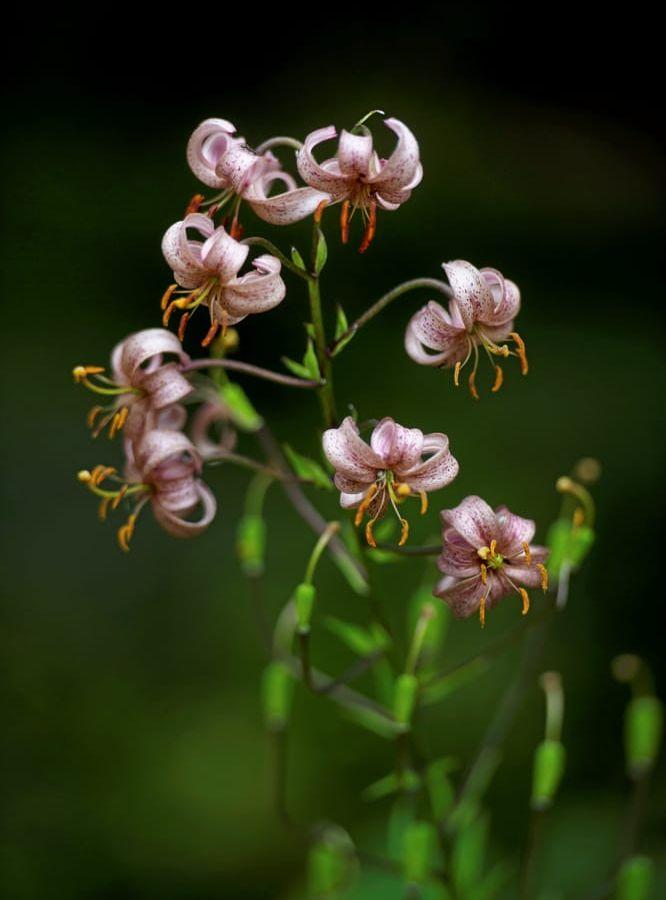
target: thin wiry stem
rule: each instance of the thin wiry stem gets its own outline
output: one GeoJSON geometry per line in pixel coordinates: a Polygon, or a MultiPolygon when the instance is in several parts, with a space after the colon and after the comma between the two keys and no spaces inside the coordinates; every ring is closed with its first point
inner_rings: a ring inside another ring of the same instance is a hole
{"type": "Polygon", "coordinates": [[[260,246],[267,250],[274,256],[278,258],[282,264],[294,274],[307,281],[312,280],[312,275],[303,269],[297,266],[275,245],[270,241],[262,237],[245,238],[241,243],[250,246],[260,246]]]}
{"type": "Polygon", "coordinates": [[[209,358],[191,361],[181,366],[181,372],[185,373],[191,371],[216,367],[239,372],[287,386],[308,389],[316,389],[322,387],[323,381],[312,379],[304,379],[268,370],[242,361],[225,358],[209,358]]]}

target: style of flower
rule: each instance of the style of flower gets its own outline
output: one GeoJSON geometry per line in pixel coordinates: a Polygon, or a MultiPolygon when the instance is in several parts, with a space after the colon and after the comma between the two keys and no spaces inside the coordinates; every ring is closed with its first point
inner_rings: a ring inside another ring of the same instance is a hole
{"type": "Polygon", "coordinates": [[[377,206],[388,211],[394,211],[411,196],[411,191],[420,183],[423,173],[420,161],[418,144],[412,132],[399,119],[387,118],[383,123],[397,135],[397,144],[389,159],[380,159],[373,148],[373,139],[369,130],[362,124],[349,131],[341,131],[336,155],[319,164],[313,156],[313,149],[322,142],[335,138],[337,134],[334,125],[318,129],[308,135],[301,150],[297,153],[297,166],[303,180],[310,186],[330,195],[332,202],[342,202],[340,222],[342,243],[347,243],[349,236],[349,223],[356,210],[360,210],[365,224],[365,231],[359,251],[364,253],[375,235],[377,206]]]}
{"type": "Polygon", "coordinates": [[[286,289],[280,274],[281,264],[277,258],[267,253],[252,260],[253,271],[241,276],[237,275],[249,254],[249,247],[231,237],[221,225],[217,229],[209,217],[194,212],[171,226],[164,235],[162,249],[165,259],[172,269],[176,284],[172,284],[162,298],[163,323],[166,327],[174,308],[183,311],[178,331],[182,341],[190,314],[201,305],[209,307],[211,323],[210,329],[202,342],[203,347],[211,344],[220,327],[224,334],[228,326],[236,324],[249,315],[264,312],[277,306],[284,298],[286,289]],[[189,237],[188,228],[198,231],[204,240],[195,240],[189,237]],[[173,295],[182,295],[173,300],[173,295]]]}
{"type": "Polygon", "coordinates": [[[494,510],[479,496],[469,496],[456,507],[441,512],[443,527],[443,550],[437,565],[445,577],[435,586],[434,595],[444,600],[459,618],[469,617],[478,610],[482,627],[485,623],[486,611],[495,606],[504,596],[515,592],[521,597],[523,616],[529,611],[530,601],[527,589],[540,587],[545,592],[548,585],[548,574],[544,564],[549,552],[545,547],[531,545],[535,530],[535,523],[511,513],[504,505],[494,510]]]}
{"type": "Polygon", "coordinates": [[[113,467],[98,465],[91,471],[85,470],[78,472],[78,479],[100,498],[99,515],[103,521],[110,509],[114,510],[127,499],[133,504],[128,519],[117,531],[119,546],[128,552],[138,516],[145,505],[150,501],[156,521],[172,536],[180,538],[194,537],[203,532],[213,520],[216,510],[216,501],[210,490],[199,478],[202,462],[194,446],[182,432],[156,429],[145,433],[136,444],[130,441],[125,441],[126,461],[124,476],[119,475],[113,467]],[[200,506],[202,511],[200,518],[192,522],[189,517],[200,506]]]}
{"type": "MultiPolygon", "coordinates": [[[[241,229],[238,224],[238,209],[241,200],[245,200],[259,218],[272,224],[283,225],[298,221],[312,214],[320,204],[330,199],[327,194],[309,187],[298,187],[291,176],[281,171],[281,164],[269,150],[260,154],[249,148],[242,137],[236,136],[236,128],[225,119],[212,118],[204,121],[195,129],[188,143],[187,158],[193,174],[206,185],[222,191],[212,202],[216,211],[235,196],[236,205],[231,226],[231,235],[239,238],[241,229]],[[286,189],[280,193],[269,197],[270,187],[280,181],[286,189]]],[[[204,198],[198,195],[189,211],[196,211],[204,198]]]]}
{"type": "Polygon", "coordinates": [[[175,423],[181,419],[181,409],[175,408],[192,390],[192,386],[179,370],[179,364],[190,361],[177,337],[165,329],[151,328],[131,335],[115,346],[111,358],[111,377],[106,376],[104,366],[77,366],[73,371],[75,380],[97,394],[110,400],[109,405],[96,405],[89,412],[87,421],[95,437],[108,425],[111,439],[123,428],[127,437],[135,441],[144,430],[170,422],[175,423]],[[178,361],[165,361],[165,356],[175,356],[178,361]]]}
{"type": "Polygon", "coordinates": [[[491,391],[498,392],[503,380],[503,371],[495,361],[497,357],[517,356],[520,362],[522,375],[528,374],[528,366],[524,341],[514,329],[514,319],[520,308],[520,291],[512,281],[505,279],[499,271],[491,268],[478,269],[464,259],[442,264],[453,293],[448,312],[438,303],[431,301],[416,313],[409,322],[405,336],[405,347],[409,356],[419,364],[440,367],[454,367],[454,381],[457,387],[461,371],[473,357],[473,366],[469,379],[469,388],[474,398],[478,399],[476,380],[480,347],[485,351],[496,376],[491,391]],[[509,337],[517,349],[512,350],[503,342],[509,337]]]}
{"type": "Polygon", "coordinates": [[[427,494],[448,484],[457,476],[459,465],[449,450],[448,437],[443,433],[423,434],[422,430],[403,427],[390,418],[383,418],[373,430],[369,445],[361,438],[357,426],[351,417],[347,417],[338,428],[328,429],[323,436],[323,447],[325,455],[335,470],[334,483],[341,492],[340,503],[343,508],[356,508],[355,525],[359,527],[367,513],[368,519],[365,528],[365,538],[371,547],[377,546],[372,530],[376,521],[392,508],[401,523],[400,546],[406,542],[409,532],[409,524],[397,507],[409,496],[420,497],[422,515],[428,508],[427,494]]]}

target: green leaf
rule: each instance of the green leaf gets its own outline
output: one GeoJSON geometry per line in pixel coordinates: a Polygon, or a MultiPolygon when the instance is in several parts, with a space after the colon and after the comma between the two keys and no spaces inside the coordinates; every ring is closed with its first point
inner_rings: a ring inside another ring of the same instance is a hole
{"type": "Polygon", "coordinates": [[[578,568],[583,562],[594,542],[594,531],[586,525],[576,526],[569,520],[560,518],[554,522],[549,530],[547,542],[550,552],[547,567],[550,574],[557,579],[563,565],[567,564],[573,568],[578,568]]]}
{"type": "Polygon", "coordinates": [[[408,728],[410,723],[416,702],[419,684],[416,676],[407,673],[399,675],[396,681],[393,711],[396,719],[403,727],[408,728]]]}
{"type": "Polygon", "coordinates": [[[311,377],[309,369],[304,365],[284,356],[280,359],[288,370],[289,369],[292,373],[298,377],[306,379],[310,379],[311,377]]]}
{"type": "Polygon", "coordinates": [[[315,258],[315,271],[318,275],[322,271],[326,263],[328,256],[327,244],[323,232],[318,228],[318,236],[316,253],[315,258]]]}
{"type": "Polygon", "coordinates": [[[365,707],[358,705],[350,706],[343,706],[343,713],[350,720],[356,724],[367,729],[375,734],[388,740],[395,740],[396,736],[402,731],[401,727],[393,721],[370,707],[365,707]]]}
{"type": "Polygon", "coordinates": [[[491,665],[489,660],[479,656],[453,671],[448,675],[435,679],[431,683],[424,686],[422,697],[422,704],[428,705],[439,701],[443,699],[487,672],[491,665]]]}
{"type": "Polygon", "coordinates": [[[264,569],[264,557],[266,538],[266,527],[263,519],[259,514],[247,513],[239,520],[236,536],[236,550],[244,573],[250,576],[260,575],[264,569]]]}
{"type": "Polygon", "coordinates": [[[408,621],[408,629],[412,634],[424,607],[427,603],[433,612],[426,632],[420,656],[421,671],[426,670],[437,659],[448,629],[451,615],[449,607],[444,603],[433,600],[432,585],[424,585],[415,592],[410,599],[408,621]]]}
{"type": "Polygon", "coordinates": [[[263,421],[252,405],[244,390],[237,384],[233,382],[228,382],[219,387],[220,394],[225,404],[229,407],[235,424],[243,430],[253,432],[262,427],[263,421]]]}
{"type": "Polygon", "coordinates": [[[384,639],[384,644],[378,634],[372,634],[364,627],[344,621],[335,617],[330,616],[325,619],[325,625],[329,631],[335,635],[353,652],[361,657],[370,656],[386,647],[387,635],[384,639]]]}
{"type": "Polygon", "coordinates": [[[337,340],[348,330],[348,321],[345,313],[341,305],[339,303],[336,308],[336,324],[334,338],[337,340]]]}
{"type": "Polygon", "coordinates": [[[453,806],[455,797],[455,791],[449,775],[455,765],[454,761],[449,756],[430,763],[426,770],[425,780],[434,817],[439,822],[443,821],[453,806]]]}
{"type": "Polygon", "coordinates": [[[404,877],[407,882],[419,884],[427,880],[431,870],[436,847],[436,833],[432,824],[425,821],[413,821],[405,830],[403,841],[403,857],[404,877]]]}
{"type": "Polygon", "coordinates": [[[454,844],[451,861],[452,876],[456,894],[461,897],[470,897],[474,888],[481,882],[485,856],[488,832],[488,820],[486,816],[480,816],[461,829],[454,844]]]}
{"type": "Polygon", "coordinates": [[[339,896],[338,891],[345,888],[354,877],[358,867],[354,845],[347,832],[338,826],[328,824],[310,849],[308,861],[308,896],[317,898],[339,896]]]}
{"type": "Polygon", "coordinates": [[[289,445],[285,444],[284,449],[286,455],[295,473],[300,477],[312,482],[316,486],[328,490],[333,490],[333,483],[329,476],[318,462],[296,452],[289,445]]]}
{"type": "Polygon", "coordinates": [[[537,747],[534,758],[531,806],[533,810],[544,810],[551,806],[564,773],[566,756],[565,749],[561,742],[545,738],[537,747]]]}
{"type": "Polygon", "coordinates": [[[616,900],[648,900],[651,894],[654,878],[654,864],[650,858],[643,856],[633,856],[624,861],[618,875],[617,883],[616,900]]]}
{"type": "Polygon", "coordinates": [[[294,597],[296,611],[298,631],[302,634],[307,634],[310,630],[310,622],[314,605],[316,598],[316,590],[314,585],[307,583],[302,583],[297,586],[294,597]]]}
{"type": "Polygon", "coordinates": [[[303,367],[308,373],[308,377],[314,380],[321,380],[321,373],[314,345],[312,338],[309,338],[303,360],[303,367]]]}
{"type": "Polygon", "coordinates": [[[306,267],[303,259],[301,255],[294,245],[291,249],[291,257],[292,261],[296,267],[306,272],[306,267]]]}

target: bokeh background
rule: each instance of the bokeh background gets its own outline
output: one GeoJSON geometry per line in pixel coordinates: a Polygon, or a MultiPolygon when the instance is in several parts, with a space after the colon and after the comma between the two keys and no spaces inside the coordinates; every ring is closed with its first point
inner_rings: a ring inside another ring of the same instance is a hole
{"type": "MultiPolygon", "coordinates": [[[[404,325],[424,294],[401,299],[351,344],[337,362],[337,395],[367,418],[389,415],[427,431],[446,430],[463,469],[440,503],[451,506],[472,491],[538,520],[541,538],[560,507],[553,482],[583,454],[601,459],[604,472],[598,487],[598,541],[550,641],[543,666],[561,670],[566,690],[567,777],[548,827],[541,874],[561,897],[588,897],[613,858],[629,787],[623,773],[622,713],[628,695],[610,676],[610,660],[622,650],[643,655],[663,687],[662,593],[661,280],[657,262],[663,171],[656,141],[654,41],[639,8],[629,22],[593,16],[592,9],[550,7],[534,19],[469,1],[412,12],[388,8],[369,19],[351,7],[242,11],[207,8],[172,10],[143,23],[138,9],[98,8],[96,21],[57,16],[37,24],[26,16],[13,31],[16,57],[4,80],[2,166],[7,227],[2,244],[3,344],[2,538],[3,776],[2,895],[14,900],[286,898],[299,893],[306,847],[303,831],[284,832],[273,813],[271,758],[258,699],[262,659],[248,595],[232,547],[248,476],[227,466],[209,474],[221,507],[213,528],[195,543],[176,543],[143,516],[129,556],[117,551],[112,525],[98,525],[93,500],[73,478],[78,468],[117,459],[118,447],[89,439],[83,420],[91,398],[71,383],[73,364],[104,361],[120,336],[158,322],[158,300],[170,276],[160,256],[160,237],[197,188],[183,157],[191,128],[208,115],[230,118],[253,144],[276,132],[300,136],[329,122],[348,126],[377,106],[407,122],[421,142],[425,179],[399,213],[381,215],[376,242],[364,257],[340,246],[333,226],[324,289],[328,308],[341,301],[350,317],[402,279],[438,273],[441,260],[461,257],[498,268],[520,284],[525,304],[519,322],[533,366],[528,379],[509,369],[504,390],[475,404],[444,375],[412,365],[401,348],[404,325]]],[[[289,805],[298,823],[325,818],[341,823],[359,840],[381,833],[388,806],[368,806],[359,799],[360,789],[392,768],[392,748],[299,691],[289,746],[289,805]]],[[[543,728],[542,696],[536,684],[528,690],[490,797],[496,858],[518,859],[526,832],[531,754],[543,728]]],[[[421,722],[420,741],[467,761],[516,665],[515,651],[421,722]]],[[[267,605],[275,616],[298,580],[312,539],[276,489],[269,494],[267,605]]],[[[278,310],[243,324],[241,356],[271,367],[302,349],[306,300],[292,278],[288,298],[278,310]]],[[[243,381],[282,439],[315,454],[319,411],[309,395],[243,381]]],[[[421,562],[382,568],[377,577],[389,617],[403,633],[410,592],[436,572],[421,562]]],[[[506,602],[482,633],[474,622],[452,623],[441,665],[453,664],[515,624],[517,611],[506,602]]],[[[325,560],[320,577],[322,609],[363,623],[368,609],[325,560]]],[[[661,892],[666,890],[663,837],[665,782],[659,770],[640,847],[658,860],[661,892]]],[[[319,632],[313,647],[331,669],[342,669],[350,656],[319,632]]],[[[305,241],[306,229],[295,227],[271,235],[282,247],[305,241]]],[[[415,542],[432,537],[435,517],[415,530],[415,542]]],[[[335,497],[317,496],[327,515],[336,515],[335,497]]],[[[247,232],[259,225],[247,211],[247,232]]]]}

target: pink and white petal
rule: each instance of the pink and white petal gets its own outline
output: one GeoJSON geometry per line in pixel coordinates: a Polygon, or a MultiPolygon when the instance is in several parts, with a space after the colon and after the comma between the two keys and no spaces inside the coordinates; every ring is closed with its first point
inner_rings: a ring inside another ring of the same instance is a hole
{"type": "Polygon", "coordinates": [[[267,254],[256,258],[252,264],[256,271],[229,282],[224,289],[223,303],[233,317],[243,317],[247,315],[267,311],[278,305],[284,298],[286,294],[286,287],[280,274],[281,268],[280,262],[273,256],[267,254]]]}
{"type": "Polygon", "coordinates": [[[459,464],[450,452],[448,437],[441,433],[432,433],[424,437],[422,450],[423,454],[433,453],[430,457],[421,463],[406,470],[399,466],[395,470],[397,475],[416,492],[437,490],[447,485],[457,476],[459,469],[459,464]]]}
{"type": "Polygon", "coordinates": [[[117,361],[117,366],[125,375],[128,380],[133,380],[136,376],[143,377],[146,371],[141,368],[149,361],[159,356],[159,363],[163,354],[175,354],[181,363],[187,363],[189,359],[176,335],[164,328],[152,328],[143,330],[129,336],[115,349],[120,351],[120,357],[117,361]]]}
{"type": "Polygon", "coordinates": [[[408,191],[405,196],[401,198],[399,202],[393,202],[380,193],[375,192],[374,197],[379,207],[385,211],[391,212],[392,211],[396,211],[402,204],[405,200],[409,199],[410,194],[408,191]]]}
{"type": "Polygon", "coordinates": [[[155,427],[161,430],[180,430],[184,427],[187,420],[187,412],[184,406],[179,404],[174,405],[161,409],[155,414],[155,427]]]}
{"type": "Polygon", "coordinates": [[[452,528],[448,528],[444,530],[442,555],[437,560],[438,567],[442,573],[451,575],[455,577],[469,577],[480,572],[479,558],[475,549],[452,528]]]}
{"type": "Polygon", "coordinates": [[[448,576],[441,579],[434,589],[433,594],[446,602],[451,608],[455,616],[459,618],[468,618],[479,610],[481,600],[488,588],[482,583],[480,575],[476,576],[461,580],[448,576]]]}
{"type": "Polygon", "coordinates": [[[421,430],[406,428],[396,423],[392,419],[387,417],[380,422],[372,432],[371,441],[371,447],[382,459],[387,467],[396,467],[409,468],[417,464],[421,457],[423,446],[423,434],[421,430]]]}
{"type": "Polygon", "coordinates": [[[230,414],[228,409],[219,402],[207,402],[200,406],[193,415],[190,431],[190,437],[202,459],[210,459],[232,450],[236,443],[236,434],[230,423],[230,414]],[[211,426],[220,425],[219,436],[213,434],[211,426]]]}
{"type": "Polygon", "coordinates": [[[495,510],[499,531],[497,537],[500,552],[507,557],[512,557],[521,552],[523,543],[529,544],[533,537],[536,529],[535,522],[511,513],[507,506],[501,505],[495,510]]]}
{"type": "Polygon", "coordinates": [[[392,192],[403,191],[409,187],[418,175],[420,163],[418,142],[408,127],[400,121],[394,118],[386,118],[383,123],[397,135],[398,139],[397,145],[388,160],[384,162],[379,171],[370,181],[378,191],[386,197],[392,192]]]}
{"type": "Polygon", "coordinates": [[[365,492],[361,492],[357,493],[341,493],[340,498],[340,506],[344,509],[351,509],[357,507],[361,502],[365,496],[365,492]]]}
{"type": "Polygon", "coordinates": [[[187,161],[194,175],[205,184],[213,188],[222,188],[224,184],[215,173],[215,168],[219,159],[227,149],[231,137],[236,131],[235,126],[226,120],[217,118],[210,118],[201,123],[193,132],[188,142],[187,149],[187,161]]]}
{"type": "Polygon", "coordinates": [[[467,261],[461,260],[455,260],[443,265],[462,319],[467,329],[470,330],[475,320],[479,318],[484,319],[491,316],[494,308],[492,293],[489,286],[477,268],[467,261]]]}
{"type": "Polygon", "coordinates": [[[424,350],[421,343],[414,333],[412,321],[410,322],[406,329],[404,345],[407,353],[412,360],[419,364],[437,367],[452,365],[456,360],[455,355],[449,350],[433,354],[424,350]]]}
{"type": "Polygon", "coordinates": [[[161,247],[165,260],[173,272],[176,279],[180,284],[184,278],[190,282],[203,277],[200,255],[190,247],[186,237],[184,223],[180,221],[170,226],[163,237],[161,247]]]}
{"type": "Polygon", "coordinates": [[[540,571],[533,565],[528,567],[527,565],[518,564],[516,565],[504,565],[501,571],[517,585],[533,589],[541,587],[542,576],[540,571]]]}
{"type": "Polygon", "coordinates": [[[413,330],[420,342],[430,349],[437,350],[445,350],[462,338],[466,346],[468,342],[465,330],[452,324],[448,313],[442,306],[434,301],[430,301],[427,305],[416,312],[410,321],[413,326],[413,330]]]}
{"type": "MultiPolygon", "coordinates": [[[[136,447],[136,464],[140,469],[143,477],[150,478],[157,468],[168,462],[179,461],[186,453],[199,468],[201,462],[194,445],[182,432],[158,430],[157,429],[146,432],[136,447]]],[[[160,481],[169,475],[166,470],[158,473],[160,481]]]]}
{"type": "Polygon", "coordinates": [[[197,536],[207,529],[215,517],[217,504],[214,496],[208,487],[200,482],[196,483],[198,496],[202,509],[202,516],[197,521],[189,521],[161,506],[158,501],[153,501],[153,510],[156,519],[163,529],[173,536],[179,538],[189,538],[197,536]]]}
{"type": "Polygon", "coordinates": [[[331,199],[330,195],[309,187],[296,188],[270,197],[260,197],[253,187],[246,194],[246,199],[257,216],[263,220],[276,225],[287,225],[301,220],[313,214],[322,202],[330,203],[331,199]]]}
{"type": "Polygon", "coordinates": [[[160,486],[157,498],[160,506],[172,512],[181,513],[188,513],[195,507],[198,501],[198,494],[196,488],[196,482],[191,469],[185,469],[180,475],[163,482],[160,486]]]}
{"type": "Polygon", "coordinates": [[[203,245],[201,253],[203,264],[207,271],[216,273],[223,285],[235,278],[238,272],[243,265],[249,253],[249,246],[237,241],[227,233],[223,226],[219,226],[203,245]]]}
{"type": "MultiPolygon", "coordinates": [[[[296,159],[298,171],[305,182],[311,187],[331,195],[334,200],[340,199],[349,193],[350,186],[356,181],[355,176],[346,175],[338,171],[332,171],[330,165],[317,163],[312,152],[317,145],[325,141],[335,138],[337,133],[334,126],[329,126],[312,131],[306,138],[302,148],[298,151],[296,159]]],[[[331,163],[333,159],[326,162],[331,163]]]]}
{"type": "Polygon", "coordinates": [[[343,493],[348,494],[355,494],[360,493],[364,495],[375,481],[368,481],[351,478],[339,472],[334,475],[333,481],[337,489],[343,493]]]}
{"type": "Polygon", "coordinates": [[[325,431],[322,440],[324,453],[337,472],[350,478],[369,484],[375,480],[376,472],[383,468],[382,460],[360,436],[356,425],[351,417],[346,417],[338,428],[333,428],[325,431]]]}
{"type": "Polygon", "coordinates": [[[478,549],[489,545],[491,541],[499,536],[499,527],[495,514],[490,506],[481,498],[475,495],[469,495],[456,508],[441,511],[441,517],[444,524],[456,530],[473,548],[478,549]]]}
{"type": "Polygon", "coordinates": [[[140,387],[148,393],[151,404],[156,411],[180,402],[192,392],[193,388],[189,381],[181,374],[176,363],[169,363],[142,377],[140,381],[140,387]]]}
{"type": "Polygon", "coordinates": [[[365,176],[369,174],[371,160],[373,152],[373,140],[371,134],[353,134],[344,129],[340,133],[337,156],[339,166],[342,174],[353,176],[365,176]]]}

